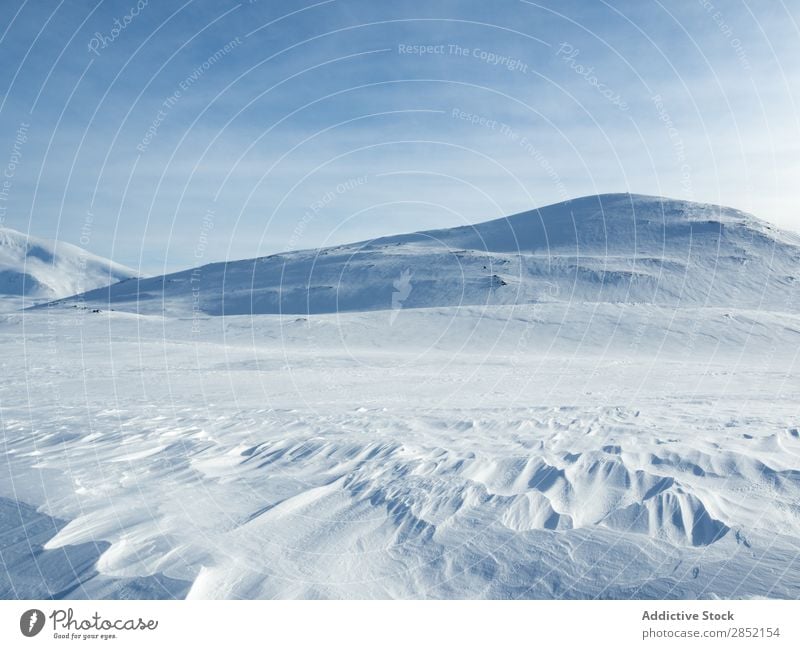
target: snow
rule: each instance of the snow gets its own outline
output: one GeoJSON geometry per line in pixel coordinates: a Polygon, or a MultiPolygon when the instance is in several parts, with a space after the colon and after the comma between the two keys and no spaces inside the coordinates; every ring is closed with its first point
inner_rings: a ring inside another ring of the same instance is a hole
{"type": "Polygon", "coordinates": [[[310,314],[389,309],[427,307],[524,304],[547,301],[653,303],[674,306],[781,307],[798,280],[800,237],[776,231],[754,217],[729,208],[629,194],[615,194],[582,198],[478,225],[395,236],[325,249],[294,252],[247,260],[218,263],[150,279],[122,283],[85,294],[86,301],[109,302],[143,313],[184,312],[191,308],[210,315],[275,314],[310,314]]]}
{"type": "MultiPolygon", "coordinates": [[[[103,584],[153,579],[172,595],[199,598],[701,598],[798,597],[800,585],[800,445],[796,359],[800,322],[789,276],[800,249],[794,237],[726,208],[619,195],[583,199],[467,229],[401,236],[327,251],[287,253],[280,260],[234,262],[205,268],[201,309],[191,302],[191,272],[119,284],[84,296],[0,316],[6,380],[0,387],[0,411],[6,472],[0,472],[0,495],[62,522],[40,541],[42,552],[69,552],[99,542],[92,574],[71,575],[63,564],[47,563],[63,594],[66,582],[79,582],[67,597],[103,584]],[[354,308],[336,311],[323,299],[261,301],[280,268],[291,296],[319,271],[354,308]],[[518,259],[503,231],[511,223],[527,256],[504,285],[478,284],[496,273],[467,258],[518,259]],[[633,268],[654,278],[652,284],[564,270],[570,265],[633,268]],[[461,289],[441,244],[463,252],[461,289]],[[365,251],[356,273],[347,269],[355,251],[365,251]],[[270,303],[290,312],[268,313],[270,303]],[[544,229],[551,246],[540,247],[544,229]]],[[[105,585],[107,596],[126,596],[105,585]]]]}
{"type": "Polygon", "coordinates": [[[0,296],[24,296],[31,299],[42,298],[50,299],[69,296],[137,276],[134,270],[100,257],[71,244],[38,238],[7,228],[0,228],[0,296]]]}

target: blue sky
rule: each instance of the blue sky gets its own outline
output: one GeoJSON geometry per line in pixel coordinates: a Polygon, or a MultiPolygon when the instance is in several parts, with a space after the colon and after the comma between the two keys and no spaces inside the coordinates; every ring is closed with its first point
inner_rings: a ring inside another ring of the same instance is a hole
{"type": "Polygon", "coordinates": [[[589,193],[628,191],[733,205],[789,229],[800,230],[800,72],[800,3],[693,0],[620,2],[425,1],[169,2],[151,0],[19,2],[5,1],[0,19],[1,51],[0,162],[5,171],[0,206],[1,224],[33,234],[66,240],[149,273],[294,249],[332,245],[392,233],[478,222],[589,193]]]}

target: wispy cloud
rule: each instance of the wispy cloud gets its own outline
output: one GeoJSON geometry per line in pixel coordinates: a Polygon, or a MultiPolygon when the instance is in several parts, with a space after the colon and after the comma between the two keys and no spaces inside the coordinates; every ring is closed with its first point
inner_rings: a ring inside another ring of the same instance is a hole
{"type": "Polygon", "coordinates": [[[10,156],[19,123],[31,124],[5,205],[5,225],[77,242],[86,212],[94,214],[93,250],[152,272],[191,265],[196,229],[211,206],[216,221],[204,254],[207,260],[275,252],[288,246],[309,247],[407,230],[475,222],[587,193],[628,190],[720,202],[748,209],[785,227],[800,229],[797,215],[796,160],[800,147],[798,17],[781,5],[637,2],[436,2],[376,3],[367,1],[216,3],[104,3],[95,7],[70,0],[57,9],[31,2],[2,33],[4,104],[0,113],[2,161],[10,156]],[[360,176],[370,179],[304,219],[310,205],[340,183],[360,176]],[[453,118],[454,109],[475,118],[453,118]]]}

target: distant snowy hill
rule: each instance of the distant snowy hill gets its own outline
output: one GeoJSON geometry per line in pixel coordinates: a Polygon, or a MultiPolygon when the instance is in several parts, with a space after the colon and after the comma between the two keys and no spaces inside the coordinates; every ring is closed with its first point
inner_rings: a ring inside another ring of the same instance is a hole
{"type": "Polygon", "coordinates": [[[297,314],[466,305],[537,303],[544,301],[649,303],[662,305],[746,307],[785,310],[785,296],[800,275],[800,238],[776,229],[750,215],[725,207],[637,195],[612,194],[586,197],[475,225],[394,236],[324,249],[300,251],[247,260],[218,263],[137,282],[127,282],[87,293],[85,300],[131,306],[144,313],[194,309],[211,315],[263,313],[297,314]]]}
{"type": "Polygon", "coordinates": [[[60,298],[137,276],[134,270],[89,253],[79,247],[63,242],[36,238],[8,228],[0,228],[0,296],[25,296],[33,298],[60,298]]]}

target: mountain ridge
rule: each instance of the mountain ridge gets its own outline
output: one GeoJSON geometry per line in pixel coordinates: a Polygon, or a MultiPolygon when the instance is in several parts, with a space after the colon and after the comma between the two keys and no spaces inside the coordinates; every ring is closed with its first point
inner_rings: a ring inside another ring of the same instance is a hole
{"type": "Polygon", "coordinates": [[[49,299],[67,297],[74,294],[104,286],[123,279],[136,277],[137,273],[132,269],[89,252],[75,245],[60,241],[36,237],[5,227],[0,227],[0,295],[36,299],[49,299]]]}
{"type": "Polygon", "coordinates": [[[145,280],[121,283],[82,294],[81,299],[145,313],[192,310],[210,315],[275,314],[308,314],[440,306],[511,304],[558,300],[593,302],[645,302],[664,305],[785,308],[787,291],[797,284],[796,268],[800,262],[800,238],[734,208],[634,194],[610,194],[584,197],[473,225],[387,236],[328,248],[301,250],[243,260],[218,262],[145,280]]]}

